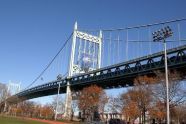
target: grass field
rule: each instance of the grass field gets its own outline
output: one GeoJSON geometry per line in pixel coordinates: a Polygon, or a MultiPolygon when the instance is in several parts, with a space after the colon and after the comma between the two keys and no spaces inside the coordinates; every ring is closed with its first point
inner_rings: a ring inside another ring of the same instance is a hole
{"type": "Polygon", "coordinates": [[[9,117],[4,117],[0,116],[0,124],[46,124],[46,123],[34,121],[22,119],[20,119],[9,117]]]}

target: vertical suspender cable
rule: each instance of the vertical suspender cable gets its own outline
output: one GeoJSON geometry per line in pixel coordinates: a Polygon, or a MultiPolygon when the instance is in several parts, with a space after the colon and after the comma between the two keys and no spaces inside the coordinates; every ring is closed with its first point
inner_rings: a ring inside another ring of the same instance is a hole
{"type": "Polygon", "coordinates": [[[86,41],[88,42],[88,55],[92,54],[91,53],[91,42],[90,41],[86,41]]]}
{"type": "MultiPolygon", "coordinates": [[[[104,48],[105,43],[104,39],[105,41],[104,36],[104,34],[102,34],[102,42],[101,40],[102,44],[102,53],[101,62],[103,65],[103,61],[105,58],[105,48],[104,50],[105,46],[104,48]]],[[[103,66],[102,64],[101,67],[103,66]]]]}
{"type": "Polygon", "coordinates": [[[138,45],[138,50],[135,51],[137,52],[137,56],[140,57],[140,53],[141,53],[140,44],[142,43],[140,42],[140,32],[139,32],[139,28],[138,28],[138,44],[137,45],[138,45]],[[139,51],[138,51],[139,50],[139,51]]]}
{"type": "Polygon", "coordinates": [[[108,50],[108,65],[110,65],[110,55],[111,57],[110,53],[111,55],[110,50],[111,38],[111,33],[109,31],[109,37],[108,50]]]}
{"type": "Polygon", "coordinates": [[[66,45],[71,38],[73,34],[72,32],[71,34],[64,43],[57,53],[53,58],[44,69],[33,81],[34,82],[32,82],[24,89],[27,89],[35,83],[46,71],[51,65],[60,53],[66,45]]]}
{"type": "MultiPolygon", "coordinates": [[[[61,69],[63,65],[67,65],[66,64],[66,60],[68,60],[67,57],[69,55],[65,55],[69,53],[67,51],[68,47],[67,49],[68,45],[69,44],[67,44],[64,49],[64,57],[62,58],[62,62],[64,62],[60,65],[62,65],[61,67],[61,69]],[[66,52],[67,52],[67,53],[66,54],[66,52]],[[63,60],[63,58],[64,58],[64,59],[63,60]]],[[[65,71],[61,73],[63,74],[61,75],[64,75],[65,74],[67,70],[64,70],[65,71]]],[[[63,71],[63,70],[62,70],[62,71],[63,71]]]]}
{"type": "Polygon", "coordinates": [[[151,41],[152,43],[151,38],[151,28],[149,26],[148,30],[149,38],[149,50],[150,54],[152,54],[151,45],[151,41]]]}
{"type": "MultiPolygon", "coordinates": [[[[142,43],[140,42],[140,52],[139,52],[140,53],[140,56],[143,56],[144,54],[143,51],[145,51],[145,49],[143,49],[142,43]]],[[[139,33],[139,38],[140,38],[140,33],[139,33]]],[[[145,48],[145,47],[144,48],[145,48]]]]}
{"type": "MultiPolygon", "coordinates": [[[[60,67],[60,54],[57,58],[56,62],[57,64],[57,74],[55,75],[58,75],[60,71],[59,69],[60,67]]],[[[63,51],[62,52],[63,54],[63,51]]]]}
{"type": "Polygon", "coordinates": [[[117,61],[118,63],[120,59],[119,58],[119,43],[120,37],[119,39],[119,35],[118,33],[117,44],[117,61]]]}
{"type": "Polygon", "coordinates": [[[81,44],[82,46],[81,42],[82,44],[81,39],[79,39],[79,43],[78,54],[78,60],[77,61],[79,66],[80,62],[79,64],[80,59],[81,49],[81,44]]]}
{"type": "Polygon", "coordinates": [[[128,30],[126,30],[126,36],[127,34],[126,39],[126,61],[128,61],[128,30]]]}
{"type": "Polygon", "coordinates": [[[94,43],[94,68],[96,65],[96,69],[98,67],[97,64],[97,60],[98,62],[97,57],[96,54],[97,56],[96,52],[97,54],[96,49],[96,45],[98,44],[94,43]]]}
{"type": "Polygon", "coordinates": [[[59,69],[58,73],[61,74],[62,74],[62,70],[60,69],[62,69],[62,65],[65,65],[61,63],[63,62],[62,59],[62,54],[66,53],[64,52],[66,51],[62,51],[62,52],[59,56],[59,63],[58,63],[59,65],[58,69],[59,69]]]}
{"type": "Polygon", "coordinates": [[[116,50],[116,46],[115,41],[116,41],[113,37],[113,41],[112,41],[110,46],[112,46],[111,49],[111,54],[112,52],[111,58],[111,65],[115,63],[117,55],[116,57],[116,53],[117,54],[116,50]],[[114,51],[112,51],[112,50],[113,50],[114,51]]]}
{"type": "Polygon", "coordinates": [[[181,38],[180,27],[180,23],[178,23],[177,26],[178,30],[178,34],[179,46],[182,45],[181,42],[181,38]]]}
{"type": "Polygon", "coordinates": [[[84,40],[84,51],[83,58],[85,56],[86,50],[86,42],[88,41],[84,40]]]}

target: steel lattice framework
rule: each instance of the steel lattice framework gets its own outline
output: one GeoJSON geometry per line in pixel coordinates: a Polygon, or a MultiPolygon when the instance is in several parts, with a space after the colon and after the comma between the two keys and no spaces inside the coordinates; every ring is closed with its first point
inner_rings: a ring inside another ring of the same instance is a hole
{"type": "MultiPolygon", "coordinates": [[[[71,87],[72,91],[78,91],[82,89],[82,88],[90,85],[95,84],[105,89],[117,88],[122,87],[133,86],[134,84],[134,79],[138,76],[140,75],[155,76],[155,71],[160,70],[160,71],[164,71],[164,55],[163,51],[161,52],[155,53],[151,55],[142,57],[125,62],[118,64],[106,67],[92,71],[88,73],[78,75],[63,79],[59,79],[54,81],[49,82],[45,84],[34,87],[23,91],[7,99],[8,102],[13,103],[17,103],[19,99],[20,101],[49,95],[57,94],[57,92],[58,84],[61,83],[60,88],[60,93],[66,93],[66,90],[67,82],[69,82],[71,87]]],[[[179,72],[183,75],[182,78],[185,79],[186,71],[186,45],[167,50],[168,60],[168,66],[170,70],[175,70],[179,72]]]]}

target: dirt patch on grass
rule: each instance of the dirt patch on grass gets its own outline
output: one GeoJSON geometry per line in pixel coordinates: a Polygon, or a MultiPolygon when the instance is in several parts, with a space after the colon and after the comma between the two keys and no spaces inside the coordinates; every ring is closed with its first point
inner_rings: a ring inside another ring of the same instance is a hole
{"type": "Polygon", "coordinates": [[[37,121],[46,123],[51,124],[66,124],[66,123],[55,121],[47,120],[43,119],[31,118],[23,118],[25,119],[37,121]]]}

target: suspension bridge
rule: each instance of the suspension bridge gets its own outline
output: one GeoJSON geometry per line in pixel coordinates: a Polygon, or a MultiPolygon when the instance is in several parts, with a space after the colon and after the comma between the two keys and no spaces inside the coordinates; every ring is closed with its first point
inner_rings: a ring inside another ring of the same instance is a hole
{"type": "Polygon", "coordinates": [[[70,116],[71,111],[72,93],[77,92],[83,88],[93,84],[96,84],[104,89],[108,89],[126,87],[134,85],[134,79],[139,75],[156,76],[155,71],[159,70],[164,72],[164,57],[163,46],[161,42],[153,42],[152,33],[155,31],[160,29],[165,26],[169,25],[173,31],[174,35],[166,40],[167,46],[167,61],[169,70],[175,70],[181,74],[183,79],[185,78],[186,72],[186,19],[178,19],[169,21],[137,26],[132,27],[111,29],[93,30],[79,30],[76,22],[74,26],[74,30],[64,43],[58,52],[45,68],[27,88],[16,94],[6,99],[6,102],[10,104],[14,104],[24,100],[61,93],[66,93],[65,116],[70,116]]]}

